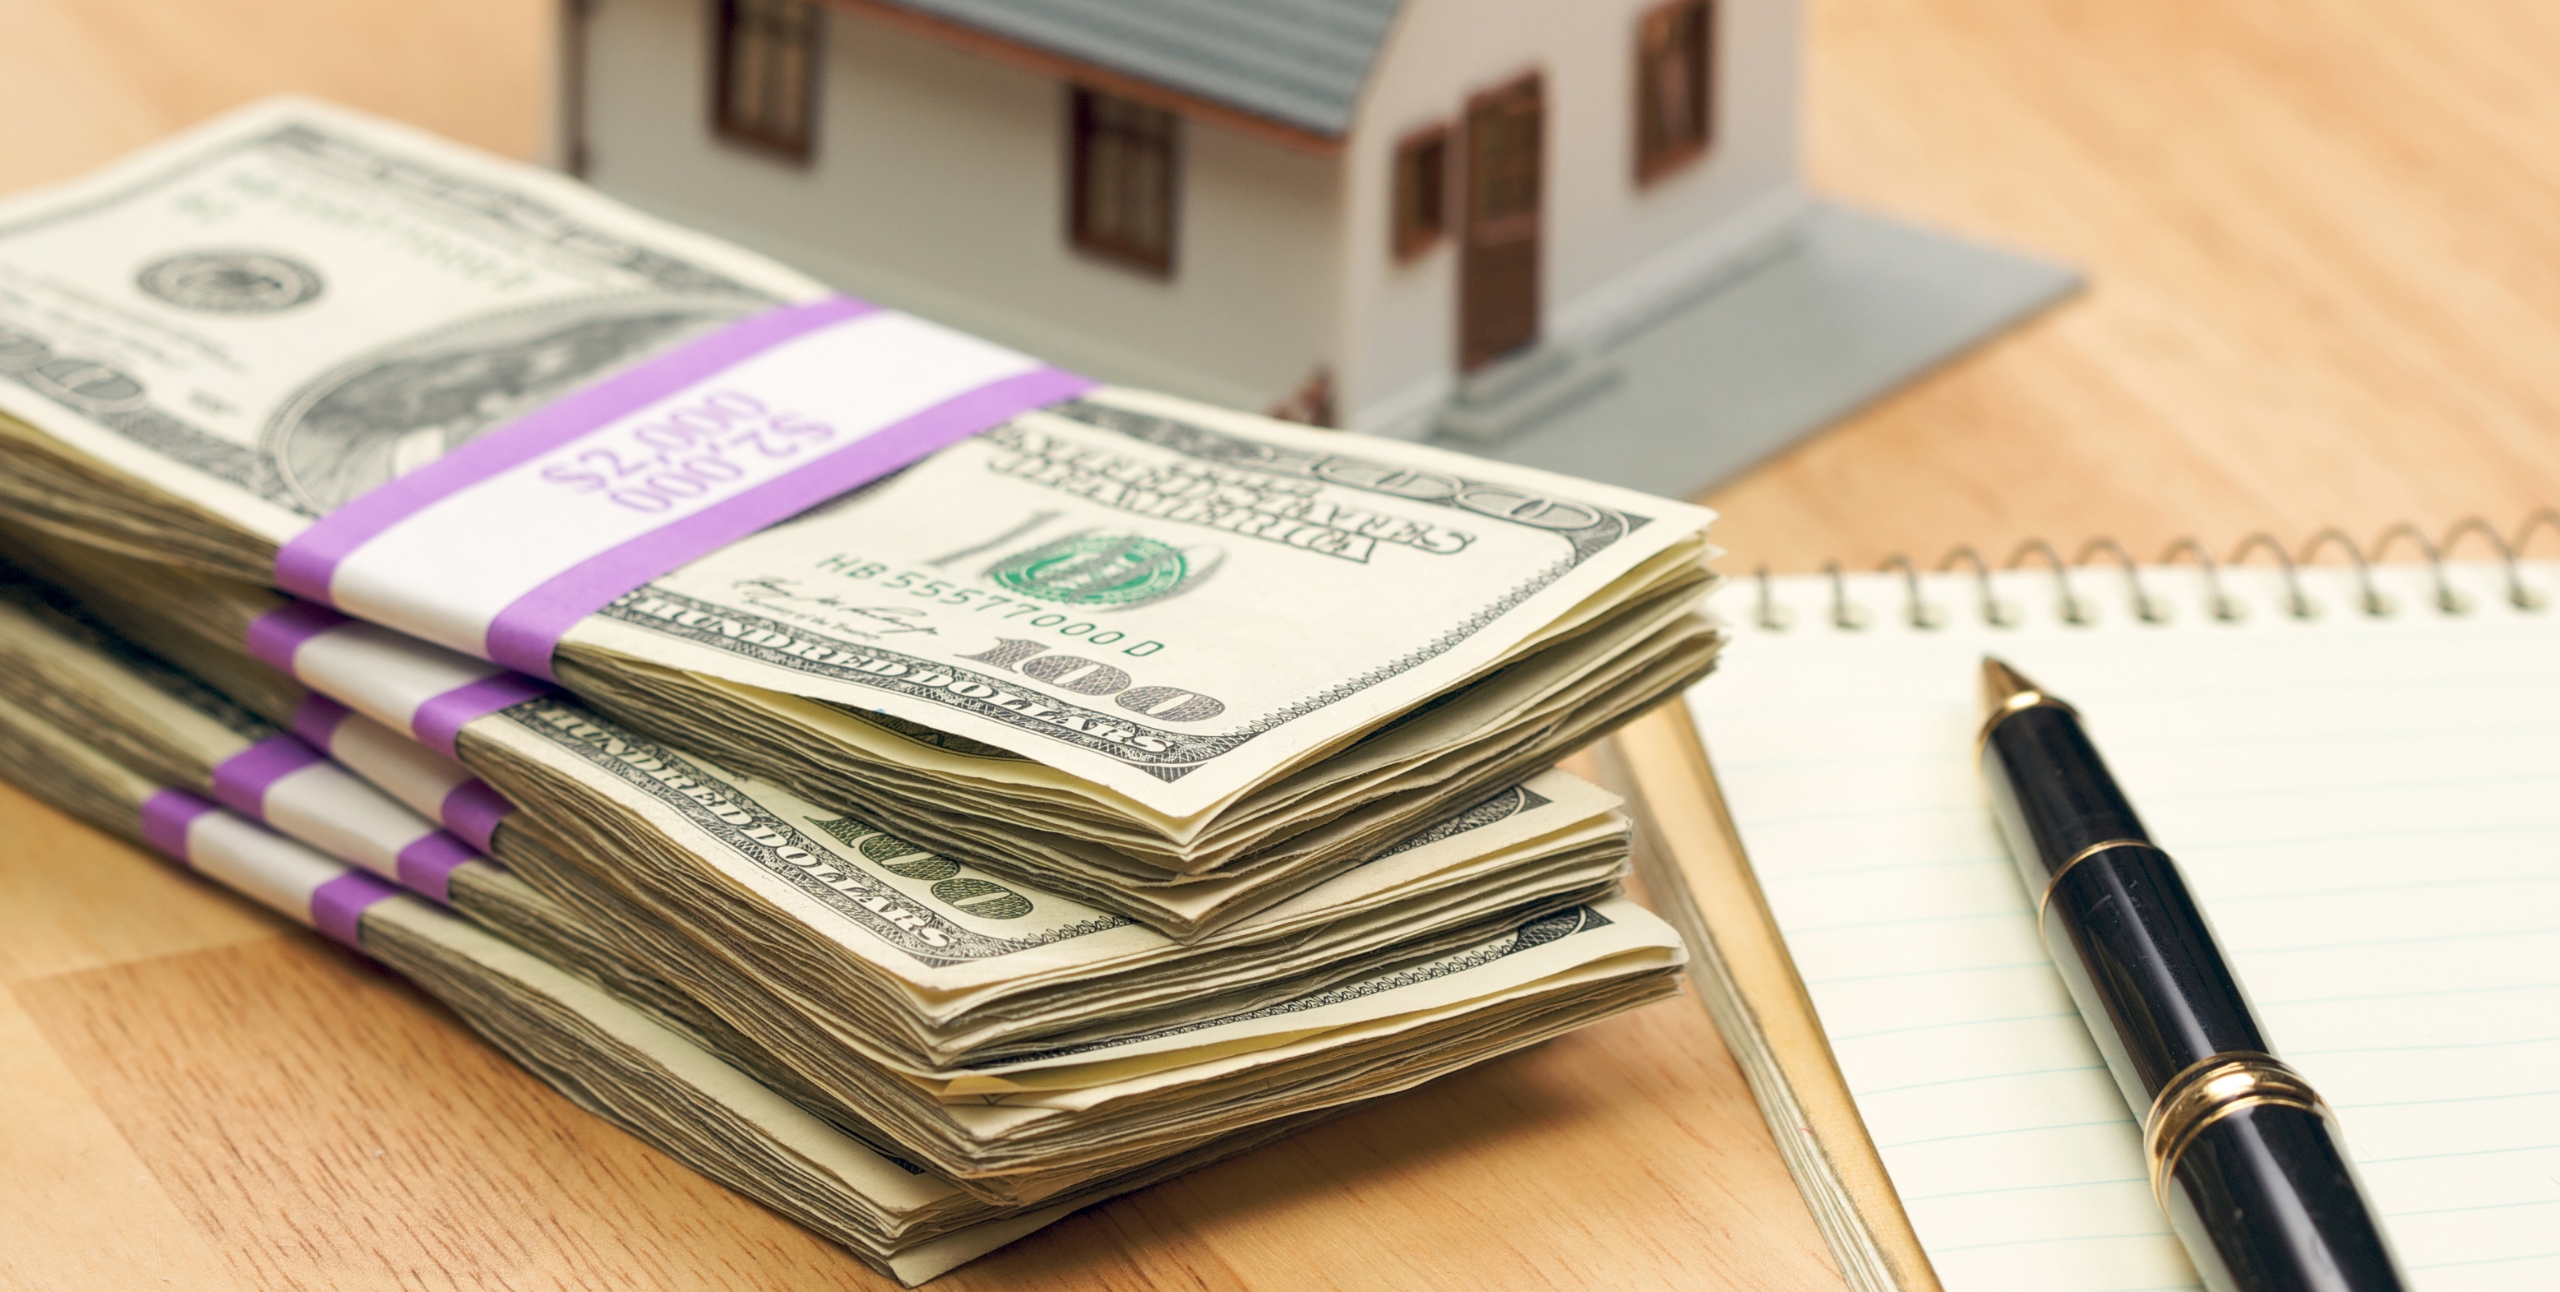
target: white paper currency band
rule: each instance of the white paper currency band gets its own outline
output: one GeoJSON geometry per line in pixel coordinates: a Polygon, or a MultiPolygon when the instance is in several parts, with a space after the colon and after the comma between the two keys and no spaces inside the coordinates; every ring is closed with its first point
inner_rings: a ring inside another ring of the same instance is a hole
{"type": "Polygon", "coordinates": [[[226,886],[352,947],[361,948],[358,930],[362,910],[401,891],[382,879],[331,861],[312,849],[182,791],[161,790],[140,806],[141,829],[147,841],[165,854],[226,886]]]}
{"type": "Polygon", "coordinates": [[[1092,383],[986,341],[844,297],[761,314],[560,400],[342,506],[283,547],[276,560],[279,587],[413,636],[547,679],[557,639],[584,616],[669,570],[1023,412],[1087,390],[1092,383]]]}
{"type": "Polygon", "coordinates": [[[326,694],[315,692],[305,697],[294,717],[293,730],[343,766],[419,814],[437,821],[482,853],[488,851],[498,823],[514,811],[513,805],[457,763],[373,718],[358,713],[326,694]]]}
{"type": "Polygon", "coordinates": [[[446,757],[454,756],[456,735],[471,720],[552,691],[542,682],[380,626],[351,619],[326,607],[296,601],[259,617],[250,627],[246,644],[252,654],[353,710],[446,757]]]}
{"type": "Polygon", "coordinates": [[[476,848],[337,763],[297,735],[280,733],[257,743],[213,767],[211,779],[216,799],[240,815],[267,825],[326,854],[392,880],[441,903],[448,903],[451,872],[479,856],[476,848]]]}

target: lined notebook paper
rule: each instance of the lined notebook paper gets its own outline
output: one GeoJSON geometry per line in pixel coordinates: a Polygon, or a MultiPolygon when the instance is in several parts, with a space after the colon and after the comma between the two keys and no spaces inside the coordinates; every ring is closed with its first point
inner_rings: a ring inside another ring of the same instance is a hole
{"type": "MultiPolygon", "coordinates": [[[[2071,576],[2089,625],[2065,624],[2051,573],[1999,575],[1994,590],[2021,622],[1986,626],[1973,576],[1921,579],[1920,596],[1943,626],[1913,628],[1901,576],[1790,578],[1768,585],[1786,631],[1761,626],[1757,587],[1739,581],[1717,599],[1736,640],[1689,702],[1739,834],[1893,1186],[1948,1292],[2128,1292],[2198,1286],[2150,1195],[2137,1129],[2038,939],[2031,904],[1990,818],[1974,757],[1980,656],[1993,651],[2074,704],[2153,834],[2186,871],[2279,1052],[2327,1097],[2405,1267],[2427,1292],[2560,1287],[2560,604],[2530,613],[2509,606],[2503,567],[2452,565],[2447,575],[2469,610],[2443,613],[2425,566],[2374,568],[2391,614],[2367,615],[2350,572],[2305,570],[2316,618],[2292,618],[2273,571],[2225,571],[2239,623],[2216,622],[2193,568],[2144,570],[2166,623],[2139,622],[2122,575],[2082,569],[2071,576]],[[1836,604],[1867,621],[1855,631],[1834,625],[1836,604]]],[[[2527,564],[2523,580],[2560,603],[2560,567],[2527,564]]]]}

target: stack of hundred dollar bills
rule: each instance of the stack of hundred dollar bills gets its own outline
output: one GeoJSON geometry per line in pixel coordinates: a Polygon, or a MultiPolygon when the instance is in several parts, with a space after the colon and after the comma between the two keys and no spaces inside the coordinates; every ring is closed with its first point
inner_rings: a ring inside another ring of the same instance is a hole
{"type": "Polygon", "coordinates": [[[984,342],[845,299],[766,259],[632,212],[558,177],[322,105],[285,101],[240,111],[72,184],[0,206],[0,770],[49,800],[393,965],[574,1100],[914,1283],[1082,1206],[1672,992],[1682,952],[1668,928],[1619,896],[1627,831],[1611,797],[1550,765],[1707,672],[1720,638],[1693,610],[1712,582],[1703,509],[1423,447],[1312,430],[1088,382],[984,342]]]}

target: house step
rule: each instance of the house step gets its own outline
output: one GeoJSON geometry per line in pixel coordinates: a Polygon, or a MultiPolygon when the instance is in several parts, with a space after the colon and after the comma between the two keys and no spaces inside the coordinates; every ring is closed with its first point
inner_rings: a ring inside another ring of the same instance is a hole
{"type": "Polygon", "coordinates": [[[1449,404],[1439,414],[1433,426],[1438,434],[1475,443],[1493,443],[1512,437],[1616,387],[1623,375],[1616,359],[1567,346],[1545,346],[1504,361],[1463,379],[1449,404]]]}

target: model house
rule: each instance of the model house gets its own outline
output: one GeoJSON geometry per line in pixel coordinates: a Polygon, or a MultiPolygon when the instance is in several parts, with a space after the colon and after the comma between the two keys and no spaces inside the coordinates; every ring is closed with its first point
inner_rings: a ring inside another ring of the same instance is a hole
{"type": "Polygon", "coordinates": [[[1781,236],[1806,208],[1795,182],[1798,12],[1792,0],[752,0],[564,0],[561,122],[564,162],[613,195],[781,257],[852,293],[956,325],[1099,377],[1360,430],[1414,437],[1447,428],[1453,413],[1558,369],[1597,338],[1680,299],[1781,236]]]}

